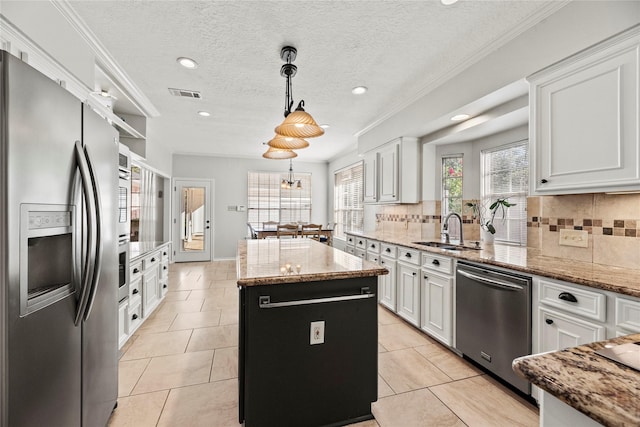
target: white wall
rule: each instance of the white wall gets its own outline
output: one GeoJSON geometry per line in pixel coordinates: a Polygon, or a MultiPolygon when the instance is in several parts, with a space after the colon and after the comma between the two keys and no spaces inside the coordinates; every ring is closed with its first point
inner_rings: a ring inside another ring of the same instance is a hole
{"type": "MultiPolygon", "coordinates": [[[[247,180],[249,171],[269,171],[287,173],[289,166],[289,160],[275,160],[186,155],[174,154],[173,159],[172,177],[177,178],[193,178],[214,180],[214,191],[215,199],[212,207],[213,217],[213,259],[235,258],[238,240],[244,239],[247,234],[247,212],[232,212],[227,210],[227,206],[247,205],[247,180]]],[[[328,168],[327,163],[317,163],[297,162],[294,158],[293,163],[294,176],[298,172],[311,173],[312,184],[312,222],[324,224],[330,221],[327,215],[327,202],[328,186],[327,182],[328,168]]]]}
{"type": "Polygon", "coordinates": [[[640,22],[640,1],[614,1],[573,1],[554,14],[485,57],[393,116],[358,138],[358,152],[363,153],[397,137],[404,136],[423,137],[426,133],[426,126],[432,121],[448,115],[452,111],[523,78],[562,59],[620,32],[640,22]]]}

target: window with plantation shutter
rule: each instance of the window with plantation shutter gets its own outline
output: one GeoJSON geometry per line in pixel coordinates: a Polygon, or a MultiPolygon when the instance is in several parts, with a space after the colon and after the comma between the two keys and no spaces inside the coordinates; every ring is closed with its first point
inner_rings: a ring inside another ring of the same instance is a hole
{"type": "Polygon", "coordinates": [[[363,163],[360,162],[335,173],[334,196],[334,229],[333,236],[345,238],[345,232],[362,232],[364,220],[363,199],[363,163]]]}
{"type": "Polygon", "coordinates": [[[248,221],[255,228],[262,228],[263,222],[272,221],[283,223],[310,222],[311,216],[311,173],[294,173],[294,180],[300,180],[302,188],[298,188],[295,184],[289,188],[282,188],[281,184],[283,179],[288,179],[288,174],[268,172],[248,172],[248,204],[247,209],[248,221]]]}
{"type": "Polygon", "coordinates": [[[528,141],[524,140],[487,150],[481,152],[482,175],[481,188],[482,205],[488,210],[489,206],[499,198],[508,199],[508,203],[516,204],[506,210],[505,220],[501,219],[502,215],[499,209],[493,224],[496,229],[495,240],[522,245],[526,245],[527,230],[526,223],[527,216],[526,212],[528,188],[528,141]]]}

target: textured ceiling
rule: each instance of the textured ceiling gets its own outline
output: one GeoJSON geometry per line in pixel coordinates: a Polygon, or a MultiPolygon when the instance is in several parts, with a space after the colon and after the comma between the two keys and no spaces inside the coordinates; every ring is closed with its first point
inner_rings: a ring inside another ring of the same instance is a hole
{"type": "Polygon", "coordinates": [[[283,61],[278,56],[283,45],[292,45],[298,49],[297,74],[293,79],[293,96],[296,102],[304,98],[306,110],[319,122],[331,125],[323,137],[308,140],[312,147],[299,151],[299,160],[326,160],[356,145],[357,134],[444,78],[490,46],[497,48],[512,33],[550,4],[546,1],[461,1],[447,8],[437,0],[403,1],[84,1],[68,2],[117,62],[159,111],[160,116],[152,119],[154,132],[174,152],[259,157],[266,149],[261,143],[273,138],[273,130],[283,119],[285,79],[278,74],[283,61]],[[203,98],[199,100],[173,97],[168,91],[169,87],[201,91],[203,98]],[[175,62],[179,56],[192,57],[200,66],[194,70],[184,69],[175,62]],[[362,96],[352,95],[351,88],[366,85],[370,90],[362,96]],[[195,114],[199,110],[210,111],[211,117],[203,118],[195,114]]]}

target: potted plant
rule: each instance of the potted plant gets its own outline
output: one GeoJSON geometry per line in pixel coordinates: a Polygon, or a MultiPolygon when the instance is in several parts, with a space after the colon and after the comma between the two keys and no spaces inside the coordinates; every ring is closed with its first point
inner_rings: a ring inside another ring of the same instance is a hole
{"type": "Polygon", "coordinates": [[[502,221],[506,217],[506,209],[517,204],[508,202],[508,198],[498,198],[492,203],[488,207],[480,205],[478,202],[470,202],[466,203],[466,206],[471,208],[473,212],[473,219],[479,219],[481,229],[484,233],[484,241],[493,242],[494,237],[496,230],[494,223],[496,215],[500,210],[502,221]]]}

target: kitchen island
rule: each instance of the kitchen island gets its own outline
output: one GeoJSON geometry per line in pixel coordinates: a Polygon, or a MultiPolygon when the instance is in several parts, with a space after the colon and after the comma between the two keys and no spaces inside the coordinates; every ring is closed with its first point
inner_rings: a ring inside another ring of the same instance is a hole
{"type": "Polygon", "coordinates": [[[248,427],[261,426],[303,425],[307,426],[344,425],[372,418],[371,403],[377,399],[377,276],[387,274],[387,270],[375,264],[309,239],[267,239],[239,241],[237,253],[237,273],[240,298],[239,333],[239,421],[248,427]]]}
{"type": "Polygon", "coordinates": [[[625,426],[640,425],[640,372],[595,353],[597,350],[615,345],[640,342],[640,333],[588,344],[558,351],[527,356],[516,359],[513,363],[514,371],[542,389],[544,393],[541,402],[541,426],[560,425],[575,425],[588,426],[601,424],[609,426],[625,426]]]}

